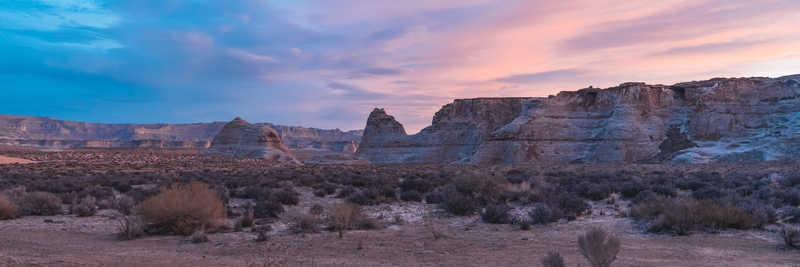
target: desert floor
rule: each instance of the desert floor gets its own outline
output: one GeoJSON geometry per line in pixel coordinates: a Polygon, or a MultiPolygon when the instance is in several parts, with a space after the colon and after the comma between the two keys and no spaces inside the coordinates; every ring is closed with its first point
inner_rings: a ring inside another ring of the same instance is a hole
{"type": "MultiPolygon", "coordinates": [[[[185,236],[151,236],[129,241],[118,241],[116,235],[119,224],[115,210],[102,210],[93,217],[76,217],[72,215],[44,216],[30,216],[0,221],[0,266],[247,266],[249,262],[271,259],[298,259],[306,262],[305,266],[541,266],[540,259],[550,250],[560,250],[568,266],[590,266],[577,250],[577,235],[594,226],[599,226],[618,234],[623,246],[613,266],[800,266],[800,250],[786,250],[781,247],[782,242],[774,225],[751,231],[728,230],[715,233],[699,231],[687,236],[675,236],[647,233],[643,225],[630,218],[619,218],[611,205],[601,202],[593,203],[592,214],[580,217],[575,221],[533,226],[525,232],[515,225],[498,225],[485,223],[477,216],[443,218],[446,237],[436,240],[428,229],[422,215],[436,211],[436,205],[413,202],[399,202],[365,207],[367,215],[380,220],[382,227],[377,230],[345,232],[343,238],[334,233],[323,230],[318,233],[293,235],[281,221],[259,223],[272,223],[269,241],[256,242],[256,234],[249,227],[239,232],[232,231],[209,234],[209,243],[194,244],[185,236]],[[267,247],[285,246],[288,250],[276,253],[265,253],[267,247]]],[[[323,198],[313,196],[311,188],[297,187],[301,204],[286,209],[307,212],[313,204],[329,205],[341,200],[330,195],[323,198]]]]}

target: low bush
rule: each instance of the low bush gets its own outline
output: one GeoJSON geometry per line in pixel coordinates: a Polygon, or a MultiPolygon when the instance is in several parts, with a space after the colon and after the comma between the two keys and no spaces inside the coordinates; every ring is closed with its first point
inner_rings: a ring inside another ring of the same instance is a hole
{"type": "Polygon", "coordinates": [[[257,237],[255,241],[258,242],[262,242],[266,241],[270,238],[269,237],[268,233],[273,230],[271,226],[267,224],[268,225],[264,225],[257,227],[255,227],[251,230],[256,233],[257,233],[257,237]]]}
{"type": "Polygon", "coordinates": [[[86,196],[88,197],[83,198],[80,203],[74,206],[72,212],[79,217],[85,217],[94,216],[97,212],[96,201],[95,197],[91,196],[86,196]]]}
{"type": "Polygon", "coordinates": [[[460,192],[451,186],[447,186],[442,189],[441,196],[441,206],[447,211],[455,215],[472,215],[477,211],[478,207],[478,203],[475,198],[471,195],[466,193],[460,192]]]}
{"type": "Polygon", "coordinates": [[[350,186],[348,186],[341,188],[341,189],[337,195],[337,198],[345,198],[349,196],[354,193],[356,193],[356,189],[350,186]]]}
{"type": "Polygon", "coordinates": [[[784,207],[780,209],[782,221],[785,223],[800,223],[800,208],[796,207],[784,206],[786,207],[784,207]]]}
{"type": "Polygon", "coordinates": [[[481,214],[480,214],[483,221],[494,224],[505,224],[509,223],[510,219],[510,207],[505,204],[500,204],[496,205],[492,204],[485,207],[481,214]]]}
{"type": "Polygon", "coordinates": [[[123,215],[117,218],[120,224],[118,228],[117,235],[118,239],[123,240],[131,240],[135,239],[144,235],[145,230],[146,226],[144,222],[140,216],[131,216],[123,215]]]}
{"type": "Polygon", "coordinates": [[[419,179],[407,179],[397,184],[403,191],[416,191],[420,193],[420,194],[424,194],[434,189],[435,185],[427,180],[419,179]]]}
{"type": "Polygon", "coordinates": [[[407,191],[402,191],[400,195],[400,199],[404,201],[410,201],[421,202],[423,198],[421,193],[415,190],[411,190],[407,191]]]}
{"type": "Polygon", "coordinates": [[[284,209],[281,203],[275,201],[269,200],[261,200],[256,202],[253,208],[253,211],[255,218],[266,218],[270,217],[274,218],[278,218],[279,214],[283,213],[284,209]]]}
{"type": "Polygon", "coordinates": [[[55,215],[62,214],[62,201],[57,195],[46,192],[35,192],[29,193],[23,195],[20,201],[19,206],[21,212],[26,215],[55,215]]]}
{"type": "Polygon", "coordinates": [[[0,220],[3,220],[12,219],[16,217],[18,209],[18,205],[10,200],[6,195],[0,194],[0,220]]]}
{"type": "Polygon", "coordinates": [[[322,198],[326,196],[327,194],[327,192],[323,189],[317,189],[313,191],[313,194],[318,197],[322,198]]]}
{"type": "Polygon", "coordinates": [[[205,243],[209,241],[209,239],[206,232],[203,230],[196,230],[191,236],[191,242],[196,244],[199,243],[205,243]]]}
{"type": "Polygon", "coordinates": [[[290,231],[295,234],[315,233],[319,231],[316,219],[308,214],[303,213],[299,212],[287,212],[281,215],[281,219],[286,223],[290,231]]]}
{"type": "Polygon", "coordinates": [[[570,194],[564,194],[559,196],[551,201],[562,211],[567,215],[580,216],[592,208],[586,201],[586,200],[576,195],[570,194]]]}
{"type": "Polygon", "coordinates": [[[201,228],[210,231],[216,231],[227,224],[227,214],[224,206],[216,191],[205,184],[193,182],[183,186],[173,185],[172,189],[162,188],[161,193],[146,200],[138,206],[138,212],[148,224],[151,232],[157,234],[171,234],[190,235],[201,228]]]}
{"type": "Polygon", "coordinates": [[[779,233],[784,242],[784,245],[789,248],[800,249],[800,228],[794,227],[787,225],[783,225],[779,232],[779,233]]]}
{"type": "Polygon", "coordinates": [[[541,263],[543,267],[565,267],[564,259],[563,258],[558,251],[555,251],[551,250],[549,251],[548,251],[547,255],[541,259],[541,263]]]}
{"type": "Polygon", "coordinates": [[[279,202],[284,205],[295,205],[299,204],[299,199],[298,195],[299,194],[294,191],[288,189],[284,189],[282,190],[278,190],[274,192],[273,191],[272,197],[279,202]]]}
{"type": "Polygon", "coordinates": [[[377,196],[372,191],[366,190],[362,190],[358,192],[351,194],[347,197],[347,202],[363,206],[379,205],[377,204],[381,203],[377,200],[377,196]]]}
{"type": "Polygon", "coordinates": [[[119,212],[124,215],[131,215],[133,212],[135,205],[133,198],[129,197],[125,195],[122,195],[118,196],[113,200],[111,208],[119,212]]]}
{"type": "Polygon", "coordinates": [[[553,222],[557,222],[559,219],[563,217],[563,213],[561,211],[557,206],[543,203],[535,204],[533,211],[532,209],[528,214],[530,218],[530,222],[533,224],[545,224],[553,222]]]}
{"type": "Polygon", "coordinates": [[[737,206],[730,203],[719,203],[709,200],[704,200],[700,201],[692,198],[668,198],[659,196],[650,201],[634,206],[631,211],[631,216],[642,220],[650,224],[650,232],[674,231],[679,235],[684,235],[688,233],[699,225],[715,230],[727,229],[728,228],[747,230],[757,225],[757,220],[752,217],[747,211],[737,206]]]}
{"type": "Polygon", "coordinates": [[[601,228],[593,227],[583,235],[579,235],[578,240],[578,247],[580,252],[590,263],[594,267],[610,267],[612,262],[616,260],[616,256],[620,250],[621,241],[615,234],[609,234],[601,228]]]}

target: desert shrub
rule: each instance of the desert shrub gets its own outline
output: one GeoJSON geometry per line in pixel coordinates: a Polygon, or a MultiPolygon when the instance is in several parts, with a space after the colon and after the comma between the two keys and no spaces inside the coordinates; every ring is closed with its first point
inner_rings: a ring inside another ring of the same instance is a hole
{"type": "Polygon", "coordinates": [[[635,181],[624,182],[620,187],[619,192],[620,192],[620,196],[627,199],[632,198],[638,194],[639,192],[649,188],[649,186],[643,182],[635,181]]]}
{"type": "Polygon", "coordinates": [[[415,190],[410,190],[408,191],[402,191],[400,195],[400,199],[404,201],[412,201],[421,202],[423,198],[421,193],[415,190]]]}
{"type": "Polygon", "coordinates": [[[241,222],[241,227],[251,227],[254,225],[255,217],[254,213],[251,209],[250,211],[246,212],[247,213],[240,218],[239,219],[240,224],[241,222]]]}
{"type": "Polygon", "coordinates": [[[82,200],[88,196],[92,196],[96,199],[107,199],[113,197],[114,195],[113,189],[105,186],[94,185],[92,186],[86,187],[78,193],[77,198],[82,200]]]}
{"type": "Polygon", "coordinates": [[[269,237],[268,233],[273,230],[271,226],[267,224],[268,225],[264,225],[257,227],[255,227],[251,230],[256,233],[257,233],[257,237],[255,241],[258,242],[262,242],[266,241],[270,238],[269,237]]]}
{"type": "Polygon", "coordinates": [[[771,206],[757,201],[751,198],[744,199],[740,199],[735,202],[737,206],[741,208],[750,215],[753,220],[753,227],[758,228],[763,228],[766,224],[773,223],[777,223],[777,215],[775,210],[771,206]]]}
{"type": "Polygon", "coordinates": [[[534,207],[528,214],[530,218],[530,222],[534,224],[545,224],[553,222],[557,222],[559,219],[563,217],[563,213],[561,211],[557,206],[550,204],[538,203],[534,207]]]}
{"type": "Polygon", "coordinates": [[[616,259],[616,255],[620,250],[620,240],[615,234],[609,234],[604,230],[598,227],[593,227],[584,234],[578,236],[578,248],[581,253],[590,263],[594,267],[610,267],[612,262],[616,259]]]}
{"type": "Polygon", "coordinates": [[[134,188],[125,193],[125,194],[135,201],[133,202],[136,203],[140,203],[149,198],[156,195],[160,192],[158,188],[134,188]]]}
{"type": "Polygon", "coordinates": [[[308,214],[293,211],[291,212],[287,212],[281,215],[281,219],[286,223],[290,231],[295,234],[315,233],[319,231],[316,220],[308,214]]]}
{"type": "Polygon", "coordinates": [[[429,213],[425,213],[422,217],[423,223],[427,231],[433,235],[434,239],[440,239],[445,237],[448,235],[450,222],[443,214],[429,213]]]}
{"type": "Polygon", "coordinates": [[[505,204],[499,204],[495,205],[493,204],[485,207],[481,214],[480,214],[483,221],[494,224],[507,224],[510,220],[510,207],[505,204]]]}
{"type": "Polygon", "coordinates": [[[695,210],[698,201],[691,198],[668,198],[659,196],[651,200],[637,205],[632,208],[630,215],[649,224],[649,232],[676,231],[678,235],[683,235],[687,234],[694,228],[697,221],[697,217],[695,210]]]}
{"type": "Polygon", "coordinates": [[[500,174],[494,174],[487,172],[473,172],[464,174],[453,179],[453,183],[458,191],[467,194],[480,194],[488,196],[493,196],[497,192],[501,190],[508,181],[504,175],[500,174]]]}
{"type": "Polygon", "coordinates": [[[233,196],[240,198],[258,200],[267,200],[272,198],[272,191],[268,188],[257,186],[249,185],[238,189],[233,192],[233,196]]]}
{"type": "Polygon", "coordinates": [[[582,198],[578,196],[571,194],[564,194],[559,196],[552,200],[555,205],[567,215],[580,216],[592,207],[582,198]]]}
{"type": "Polygon", "coordinates": [[[349,196],[354,193],[356,193],[356,189],[350,186],[345,186],[347,187],[343,187],[337,195],[337,198],[345,198],[349,196]]]}
{"type": "Polygon", "coordinates": [[[129,197],[126,195],[119,195],[113,200],[111,208],[119,212],[124,215],[131,215],[133,212],[135,205],[133,198],[129,197]]]}
{"type": "Polygon", "coordinates": [[[793,248],[798,249],[800,248],[800,228],[794,227],[788,225],[784,225],[779,231],[779,233],[784,242],[784,245],[789,248],[793,248]]]}
{"type": "Polygon", "coordinates": [[[18,205],[10,200],[6,195],[0,194],[0,220],[3,220],[12,219],[16,217],[18,209],[18,205]]]}
{"type": "Polygon", "coordinates": [[[313,191],[313,193],[314,195],[321,198],[326,196],[327,194],[327,192],[323,189],[317,189],[313,191]]]}
{"type": "Polygon", "coordinates": [[[744,210],[732,204],[728,203],[719,204],[709,200],[704,200],[699,202],[695,209],[700,223],[711,229],[718,229],[718,230],[730,228],[744,230],[751,229],[755,223],[752,217],[744,210]]]}
{"type": "Polygon", "coordinates": [[[205,243],[209,241],[209,239],[206,232],[204,230],[200,229],[201,230],[196,230],[191,236],[191,242],[196,244],[199,243],[205,243]]]}
{"type": "Polygon", "coordinates": [[[117,229],[117,236],[119,240],[132,240],[139,237],[143,236],[145,231],[146,226],[145,223],[140,216],[131,216],[123,215],[118,218],[120,225],[117,229]]]}
{"type": "Polygon", "coordinates": [[[725,195],[721,190],[715,187],[704,187],[693,192],[692,196],[696,199],[700,200],[709,199],[715,199],[724,197],[725,195]]]}
{"type": "Polygon", "coordinates": [[[46,192],[34,192],[25,194],[22,197],[19,204],[20,210],[23,214],[30,215],[57,215],[62,213],[61,199],[54,194],[46,192]]]}
{"type": "Polygon", "coordinates": [[[406,179],[397,185],[404,191],[416,191],[420,193],[420,194],[424,194],[432,190],[436,186],[428,180],[418,179],[406,179]]]}
{"type": "Polygon", "coordinates": [[[272,195],[275,199],[276,200],[284,205],[295,205],[299,204],[299,200],[298,193],[291,191],[287,189],[282,189],[284,190],[279,190],[275,191],[272,195]]]}
{"type": "Polygon", "coordinates": [[[329,211],[328,220],[330,230],[338,232],[340,239],[343,235],[344,231],[349,230],[357,230],[366,225],[373,224],[372,222],[363,222],[368,220],[364,215],[360,206],[348,203],[341,203],[341,202],[333,205],[329,211]]]}
{"type": "Polygon", "coordinates": [[[217,185],[219,186],[215,186],[214,189],[217,193],[219,198],[222,200],[223,204],[228,204],[230,200],[230,191],[226,187],[217,185]]]}
{"type": "Polygon", "coordinates": [[[335,193],[337,187],[335,184],[327,182],[325,182],[320,184],[316,187],[314,189],[325,192],[326,195],[335,193]]]}
{"type": "Polygon", "coordinates": [[[91,196],[87,196],[82,199],[80,203],[74,206],[72,212],[80,217],[87,217],[95,215],[97,212],[96,201],[95,197],[91,196]]]}
{"type": "Polygon", "coordinates": [[[525,231],[529,230],[531,225],[531,221],[528,219],[521,219],[523,220],[519,221],[519,226],[521,230],[525,230],[525,231]]]}
{"type": "Polygon", "coordinates": [[[631,199],[631,203],[633,204],[637,204],[650,201],[654,198],[656,197],[656,193],[650,190],[643,190],[638,193],[632,198],[631,199]]]}
{"type": "Polygon", "coordinates": [[[780,209],[782,221],[785,223],[800,223],[800,208],[796,207],[785,206],[780,209]]]}
{"type": "Polygon", "coordinates": [[[381,202],[377,200],[377,195],[375,195],[373,191],[366,190],[362,190],[358,192],[351,194],[346,198],[347,202],[363,206],[377,205],[381,202]]]}
{"type": "Polygon", "coordinates": [[[215,231],[227,224],[227,215],[226,210],[216,191],[201,183],[193,182],[183,186],[173,185],[171,189],[162,188],[161,193],[146,200],[138,206],[138,213],[143,217],[150,227],[151,232],[158,234],[174,234],[189,235],[200,229],[215,231]]]}
{"type": "Polygon", "coordinates": [[[253,211],[255,218],[265,218],[269,217],[278,218],[278,215],[284,212],[283,206],[278,202],[270,200],[258,200],[253,207],[253,211]]]}
{"type": "Polygon", "coordinates": [[[607,198],[611,194],[611,190],[607,187],[602,186],[596,183],[587,181],[583,181],[577,185],[574,189],[578,195],[594,201],[598,201],[607,198]]]}
{"type": "Polygon", "coordinates": [[[320,204],[314,204],[309,210],[309,214],[316,216],[318,216],[322,215],[324,211],[324,207],[320,204]]]}
{"type": "Polygon", "coordinates": [[[662,185],[652,186],[652,191],[656,194],[663,196],[670,197],[677,197],[677,191],[676,187],[672,184],[666,184],[662,185]]]}
{"type": "Polygon", "coordinates": [[[786,191],[782,193],[780,197],[784,205],[795,206],[800,206],[800,190],[796,189],[786,191]]]}
{"type": "Polygon", "coordinates": [[[461,192],[457,190],[451,186],[447,186],[441,190],[441,206],[447,211],[456,215],[471,215],[475,213],[478,208],[478,204],[476,200],[472,195],[461,192]]]}
{"type": "Polygon", "coordinates": [[[558,251],[549,250],[546,256],[541,259],[541,263],[543,267],[565,267],[564,259],[563,258],[558,251]]]}
{"type": "Polygon", "coordinates": [[[424,197],[425,203],[432,204],[440,204],[442,201],[442,196],[441,192],[437,190],[437,191],[430,192],[424,195],[424,197]]]}

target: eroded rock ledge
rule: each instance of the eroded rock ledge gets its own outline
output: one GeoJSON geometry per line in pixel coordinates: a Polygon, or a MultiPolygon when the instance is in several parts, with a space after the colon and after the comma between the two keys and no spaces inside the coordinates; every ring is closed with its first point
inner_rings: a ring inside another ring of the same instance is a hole
{"type": "Polygon", "coordinates": [[[356,155],[376,163],[425,162],[452,162],[486,164],[623,162],[664,162],[687,163],[718,162],[754,162],[800,158],[800,74],[776,78],[720,78],[667,85],[650,85],[643,83],[626,83],[606,89],[587,88],[576,91],[562,92],[551,98],[492,98],[460,99],[443,107],[434,117],[431,125],[415,135],[406,135],[402,125],[380,108],[370,114],[361,144],[356,155]]]}

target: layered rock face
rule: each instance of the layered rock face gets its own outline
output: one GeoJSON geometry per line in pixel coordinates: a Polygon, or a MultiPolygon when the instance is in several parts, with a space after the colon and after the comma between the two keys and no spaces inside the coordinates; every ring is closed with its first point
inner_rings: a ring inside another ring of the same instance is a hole
{"type": "MultiPolygon", "coordinates": [[[[491,99],[496,103],[505,103],[509,105],[491,106],[493,116],[464,116],[467,114],[486,114],[486,111],[461,113],[452,111],[456,103],[445,106],[435,116],[433,125],[415,136],[405,136],[398,132],[369,136],[369,128],[375,128],[371,113],[359,153],[371,161],[390,162],[456,162],[484,164],[565,163],[596,162],[751,162],[800,158],[800,75],[777,78],[760,78],[714,79],[705,81],[681,83],[670,86],[629,83],[606,89],[587,88],[573,92],[562,92],[553,97],[524,99],[512,98],[491,99]],[[508,115],[519,110],[519,115],[509,118],[498,114],[508,115]],[[444,149],[460,143],[459,149],[444,149]],[[438,130],[436,135],[429,134],[432,129],[438,130]],[[439,151],[435,153],[419,152],[432,150],[439,151]],[[521,105],[509,104],[521,100],[521,105]]],[[[478,111],[482,99],[474,99],[466,110],[478,111]]],[[[376,114],[379,118],[389,116],[384,114],[376,114]]]]}
{"type": "Polygon", "coordinates": [[[283,142],[277,131],[262,124],[251,124],[238,117],[225,125],[206,150],[202,151],[201,155],[230,157],[237,158],[254,158],[272,160],[283,163],[289,163],[300,164],[292,152],[283,142]]]}
{"type": "Polygon", "coordinates": [[[461,160],[472,155],[476,149],[491,132],[511,122],[525,111],[534,107],[542,100],[533,98],[481,98],[477,99],[459,99],[442,107],[433,118],[431,126],[425,128],[415,135],[407,135],[402,125],[382,109],[376,109],[369,115],[363,137],[356,153],[356,157],[362,157],[374,163],[384,163],[417,162],[421,163],[450,162],[461,160]]]}
{"type": "MultiPolygon", "coordinates": [[[[7,145],[33,146],[63,148],[108,147],[198,148],[207,148],[211,141],[220,131],[226,123],[222,122],[183,124],[106,124],[64,121],[50,118],[38,117],[0,115],[0,144],[7,145]]],[[[338,129],[330,130],[292,126],[283,126],[265,123],[267,127],[275,129],[290,148],[315,148],[321,150],[330,150],[346,153],[354,153],[363,133],[362,129],[345,132],[338,129]],[[355,147],[347,147],[350,142],[355,142],[355,147]]]]}

